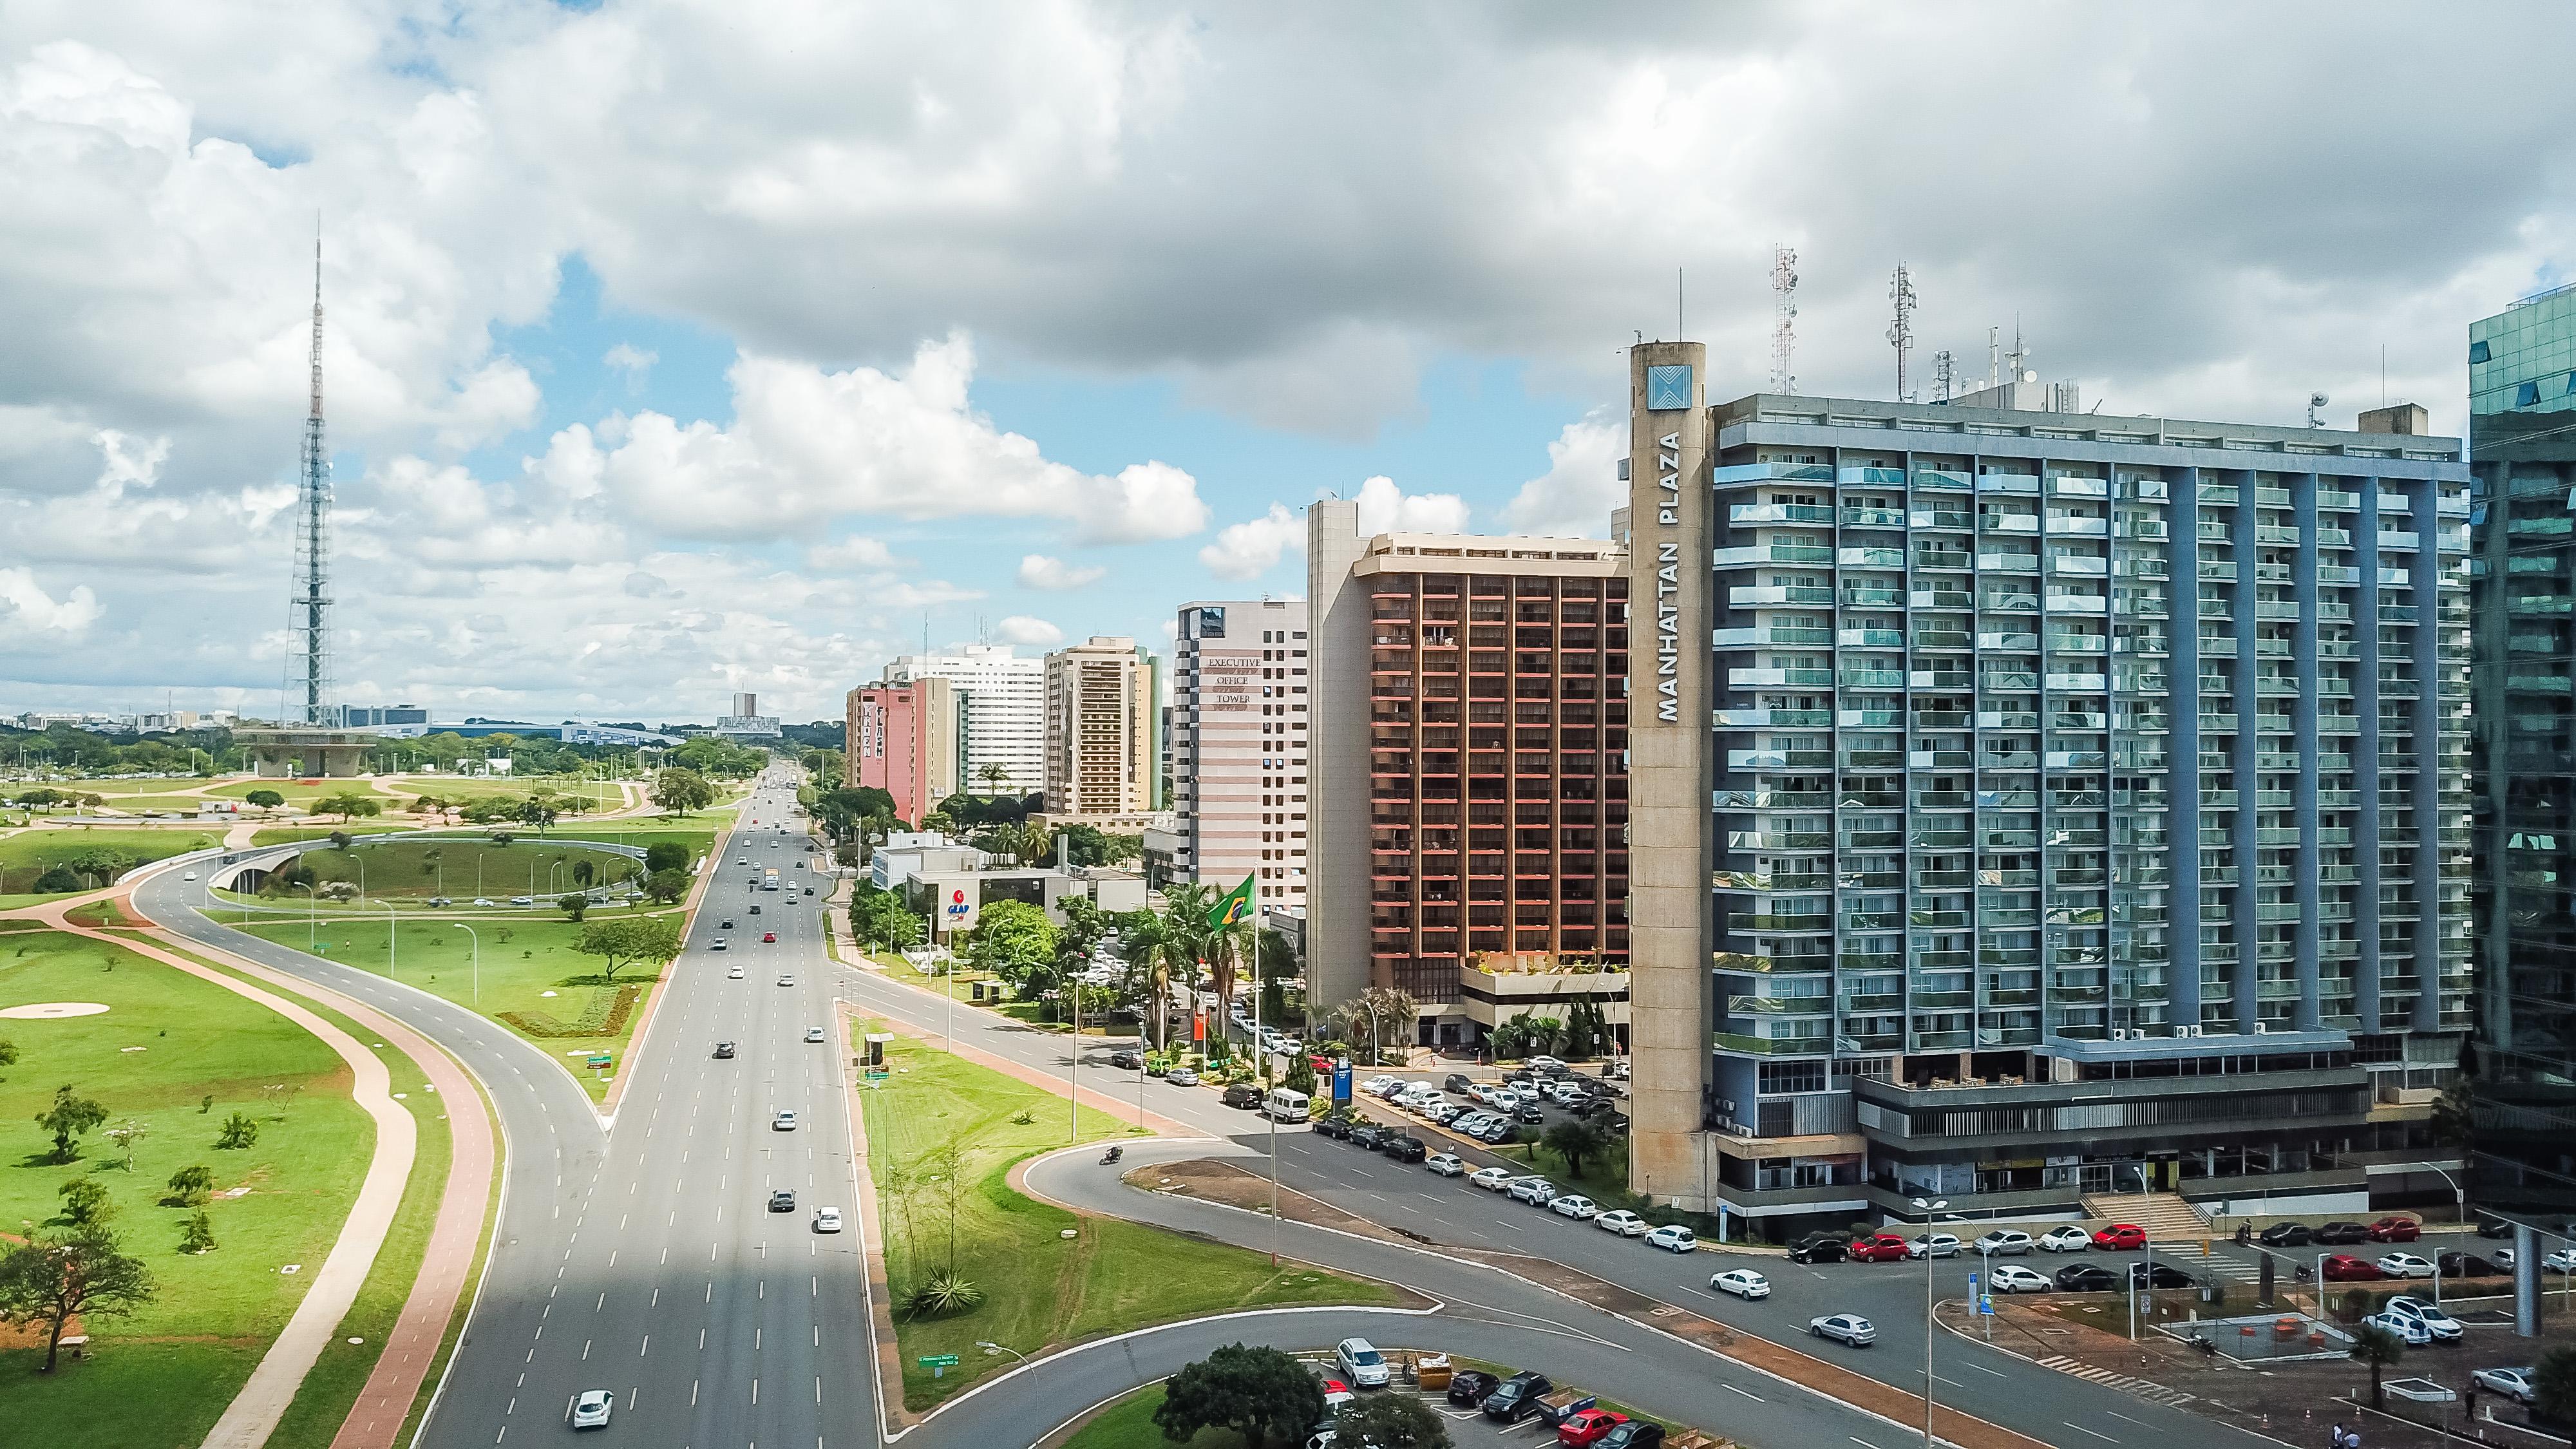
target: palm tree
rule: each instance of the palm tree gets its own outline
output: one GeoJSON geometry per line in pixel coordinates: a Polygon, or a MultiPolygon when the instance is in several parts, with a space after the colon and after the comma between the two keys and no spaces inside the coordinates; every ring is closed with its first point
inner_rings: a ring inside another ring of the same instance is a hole
{"type": "Polygon", "coordinates": [[[1254,925],[1248,921],[1208,933],[1207,956],[1219,1001],[1219,1020],[1231,1020],[1232,998],[1240,976],[1255,973],[1257,947],[1254,925]]]}
{"type": "Polygon", "coordinates": [[[987,786],[987,795],[998,797],[1002,792],[1001,787],[1008,778],[1008,769],[996,761],[989,761],[977,769],[976,774],[987,786]]]}
{"type": "Polygon", "coordinates": [[[2365,1323],[2355,1328],[2349,1357],[2368,1366],[2371,1374],[2371,1401],[2374,1408],[2384,1408],[2382,1370],[2401,1361],[2404,1353],[2404,1343],[2394,1331],[2376,1324],[2365,1323]]]}
{"type": "Polygon", "coordinates": [[[1157,1048],[1168,1046],[1167,1015],[1175,976],[1191,972],[1197,959],[1193,942],[1174,928],[1167,912],[1161,916],[1140,912],[1126,931],[1121,954],[1141,972],[1149,1027],[1157,1048]]]}

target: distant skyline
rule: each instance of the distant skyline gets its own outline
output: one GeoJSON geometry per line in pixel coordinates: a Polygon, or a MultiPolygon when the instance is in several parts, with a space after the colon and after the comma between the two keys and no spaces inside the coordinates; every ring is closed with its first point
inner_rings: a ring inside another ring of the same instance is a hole
{"type": "Polygon", "coordinates": [[[1916,386],[1945,347],[1982,381],[1991,326],[2106,412],[2296,424],[2317,390],[2340,426],[2386,395],[2425,403],[2440,432],[2463,424],[2466,323],[2566,277],[2572,181],[2545,161],[2576,107],[2561,87],[2495,84],[2497,60],[2576,42],[2576,16],[2558,7],[2310,7],[1742,6],[1676,13],[1647,28],[1542,4],[1197,11],[1169,5],[1028,7],[1004,30],[954,8],[850,4],[785,35],[682,0],[546,8],[489,3],[98,5],[26,0],[0,16],[0,308],[14,323],[0,389],[0,709],[277,708],[314,221],[325,232],[326,380],[337,492],[338,697],[531,719],[711,716],[739,688],[790,720],[822,719],[895,653],[991,635],[1030,654],[1063,639],[1129,633],[1162,653],[1182,599],[1302,591],[1303,506],[1324,492],[1359,498],[1383,527],[1604,534],[1630,339],[1687,332],[1709,344],[1712,397],[1758,390],[1769,376],[1771,245],[1800,250],[1799,391],[1888,397],[1888,273],[1907,262],[1918,294],[1916,386]]]}

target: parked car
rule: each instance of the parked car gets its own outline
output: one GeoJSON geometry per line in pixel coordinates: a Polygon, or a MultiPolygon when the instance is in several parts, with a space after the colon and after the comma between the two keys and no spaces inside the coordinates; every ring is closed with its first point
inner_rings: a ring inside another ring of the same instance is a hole
{"type": "Polygon", "coordinates": [[[1353,1124],[1348,1140],[1355,1146],[1372,1151],[1376,1151],[1388,1137],[1394,1135],[1394,1129],[1365,1120],[1353,1124]]]}
{"type": "Polygon", "coordinates": [[[2040,1250],[2053,1253],[2085,1251],[2093,1245],[2093,1238],[2080,1227],[2065,1225],[2050,1230],[2037,1238],[2036,1245],[2040,1250]]]}
{"type": "Polygon", "coordinates": [[[2360,1321],[2365,1325],[2381,1328],[2397,1336],[2409,1347],[2427,1346],[2433,1341],[2430,1331],[2419,1322],[2404,1316],[2383,1312],[2365,1317],[2360,1321]]]}
{"type": "Polygon", "coordinates": [[[1594,1449],[1662,1449],[1667,1437],[1663,1426],[1651,1420],[1633,1419],[1614,1428],[1594,1445],[1594,1449]]]}
{"type": "Polygon", "coordinates": [[[1929,1233],[1916,1236],[1908,1245],[1908,1256],[1917,1259],[1926,1258],[1955,1258],[1962,1252],[1964,1245],[1956,1235],[1945,1233],[1929,1233]]]}
{"type": "Polygon", "coordinates": [[[2059,1270],[2054,1279],[2056,1290],[2066,1292],[2111,1292],[2120,1286],[2120,1278],[2111,1268],[2093,1264],[2077,1264],[2059,1270]]]}
{"type": "Polygon", "coordinates": [[[1909,1247],[1905,1239],[1895,1233],[1866,1235],[1852,1240],[1849,1246],[1849,1255],[1853,1260],[1868,1262],[1903,1262],[1910,1256],[1909,1247]]]}
{"type": "Polygon", "coordinates": [[[1644,1236],[1642,1241],[1650,1246],[1678,1253],[1694,1252],[1698,1243],[1694,1231],[1685,1225],[1670,1224],[1655,1228],[1644,1236]]]}
{"type": "Polygon", "coordinates": [[[1453,1154],[1444,1152],[1430,1155],[1424,1159],[1424,1167],[1432,1173],[1446,1177],[1456,1177],[1464,1175],[1467,1170],[1464,1161],[1453,1154]]]}
{"type": "Polygon", "coordinates": [[[2330,1254],[2322,1259],[2322,1275],[2326,1281],[2378,1281],[2387,1277],[2380,1269],[2368,1261],[2345,1254],[2330,1254]]]}
{"type": "Polygon", "coordinates": [[[1863,1347],[1874,1343],[1876,1335],[1874,1325],[1867,1319],[1858,1315],[1845,1313],[1822,1316],[1810,1319],[1810,1333],[1817,1337],[1836,1340],[1852,1347],[1863,1347]]]}
{"type": "Polygon", "coordinates": [[[2576,1274],[2576,1249],[2562,1249],[2547,1253],[2543,1258],[2541,1265],[2545,1271],[2565,1275],[2576,1274]]]}
{"type": "Polygon", "coordinates": [[[1354,1120],[1337,1109],[1313,1120],[1312,1130],[1317,1134],[1332,1138],[1346,1140],[1352,1135],[1354,1120]]]}
{"type": "Polygon", "coordinates": [[[1988,1269],[1990,1291],[2001,1293],[2045,1292],[2053,1288],[2053,1280],[2035,1270],[2018,1264],[2001,1264],[1988,1269]]]}
{"type": "Polygon", "coordinates": [[[840,1210],[836,1207],[826,1206],[815,1209],[812,1221],[812,1232],[819,1234],[836,1234],[842,1231],[843,1224],[840,1210]]]}
{"type": "Polygon", "coordinates": [[[2314,1241],[2313,1231],[2304,1224],[2284,1221],[2272,1224],[2256,1235],[2256,1240],[2265,1246],[2290,1248],[2308,1246],[2314,1241]]]}
{"type": "Polygon", "coordinates": [[[2366,1226],[2357,1222],[2343,1221],[2331,1221],[2314,1230],[2313,1241],[2321,1245],[2350,1245],[2369,1241],[2369,1231],[2366,1226]]]}
{"type": "Polygon", "coordinates": [[[1542,1124],[1546,1120],[1544,1115],[1536,1105],[1524,1102],[1511,1109],[1510,1117],[1513,1122],[1532,1125],[1542,1124]]]}
{"type": "Polygon", "coordinates": [[[1554,1197],[1548,1204],[1551,1211],[1557,1215],[1577,1220],[1588,1220],[1596,1216],[1600,1210],[1589,1197],[1571,1194],[1554,1197]]]}
{"type": "Polygon", "coordinates": [[[2197,1282],[2191,1275],[2162,1261],[2150,1263],[2141,1261],[2127,1264],[2127,1280],[2131,1286],[2155,1289],[2192,1287],[2197,1282]]]}
{"type": "Polygon", "coordinates": [[[2113,1224],[2094,1233],[2090,1239],[2093,1247],[2108,1251],[2131,1251],[2146,1247],[2148,1238],[2144,1228],[2130,1224],[2113,1224]]]}
{"type": "Polygon", "coordinates": [[[604,1429],[609,1422],[614,1402],[613,1391],[594,1389],[581,1392],[568,1409],[568,1421],[575,1430],[604,1429]]]}
{"type": "Polygon", "coordinates": [[[1462,1073],[1451,1073],[1446,1076],[1442,1084],[1444,1090],[1456,1093],[1467,1093],[1474,1084],[1473,1079],[1462,1073]]]}
{"type": "Polygon", "coordinates": [[[2464,1326],[2438,1305],[2410,1295],[2400,1295],[2389,1300],[2382,1308],[2382,1314],[2401,1316],[2423,1325],[2433,1341],[2442,1342],[2456,1341],[2463,1337],[2464,1326]]]}
{"type": "Polygon", "coordinates": [[[1479,1404],[1480,1411],[1488,1418],[1507,1423],[1516,1423],[1536,1412],[1538,1401],[1555,1388],[1545,1375],[1532,1371],[1521,1371],[1502,1381],[1479,1404]]]}
{"type": "Polygon", "coordinates": [[[1628,1421],[1625,1415],[1591,1406],[1567,1416],[1557,1429],[1557,1441],[1562,1449],[1587,1449],[1606,1437],[1610,1430],[1628,1421]]]}
{"type": "Polygon", "coordinates": [[[1980,1254],[1988,1256],[2028,1255],[2034,1248],[2034,1240],[2029,1233],[2017,1230],[1994,1230],[1983,1235],[1975,1241],[1975,1248],[1980,1254]]]}
{"type": "Polygon", "coordinates": [[[1445,1101],[1435,1101],[1426,1108],[1423,1115],[1437,1125],[1447,1126],[1464,1114],[1466,1109],[1457,1104],[1445,1101]]]}
{"type": "Polygon", "coordinates": [[[1428,1155],[1427,1145],[1419,1138],[1396,1132],[1381,1141],[1379,1150],[1385,1155],[1401,1162],[1421,1162],[1426,1160],[1428,1155]]]}
{"type": "Polygon", "coordinates": [[[1445,1396],[1450,1404],[1470,1408],[1478,1406],[1502,1382],[1498,1376],[1480,1370],[1462,1369],[1454,1372],[1445,1396]]]}
{"type": "Polygon", "coordinates": [[[1222,1105],[1243,1110],[1250,1110],[1259,1107],[1263,1094],[1261,1088],[1250,1082],[1228,1084],[1221,1094],[1222,1105]]]}
{"type": "Polygon", "coordinates": [[[1594,1226],[1628,1237],[1643,1236],[1649,1229],[1649,1225],[1634,1212],[1622,1209],[1600,1213],[1592,1219],[1594,1226]]]}
{"type": "Polygon", "coordinates": [[[1734,1269],[1713,1274],[1708,1284],[1710,1291],[1727,1293],[1749,1301],[1768,1297],[1771,1290],[1767,1277],[1758,1271],[1747,1269],[1734,1269]]]}
{"type": "Polygon", "coordinates": [[[1198,1075],[1193,1069],[1183,1066],[1174,1066],[1165,1074],[1164,1079],[1168,1084],[1185,1087],[1195,1087],[1201,1081],[1198,1075]]]}
{"type": "Polygon", "coordinates": [[[2400,1216],[2388,1216],[2375,1222],[2366,1230],[2369,1241],[2385,1243],[2408,1243],[2420,1240],[2422,1228],[2416,1220],[2400,1216]]]}
{"type": "Polygon", "coordinates": [[[2471,1374],[2473,1383],[2492,1392],[2502,1395],[2526,1406],[2533,1404],[2537,1398],[2534,1383],[2535,1368],[2527,1367],[2494,1367],[2478,1369],[2471,1374]]]}
{"type": "Polygon", "coordinates": [[[1472,1173],[1467,1180],[1473,1185],[1491,1191],[1501,1192],[1506,1190],[1517,1175],[1510,1169],[1499,1166],[1490,1166],[1472,1173]]]}
{"type": "Polygon", "coordinates": [[[2419,1255],[2401,1252],[2391,1252],[2380,1257],[2375,1264],[2384,1275],[2397,1279],[2432,1278],[2435,1274],[2435,1264],[2419,1255]]]}
{"type": "Polygon", "coordinates": [[[1545,1205],[1559,1195],[1554,1185],[1544,1177],[1524,1176],[1513,1180],[1507,1193],[1513,1200],[1535,1205],[1545,1205]]]}
{"type": "Polygon", "coordinates": [[[1803,1236],[1791,1245],[1788,1256],[1792,1262],[1804,1264],[1843,1261],[1850,1257],[1850,1242],[1842,1235],[1829,1232],[1815,1232],[1803,1236]]]}
{"type": "Polygon", "coordinates": [[[1335,1348],[1335,1359],[1352,1384],[1360,1388],[1382,1388],[1389,1382],[1389,1368],[1382,1354],[1365,1338],[1352,1337],[1340,1341],[1335,1348]]]}
{"type": "Polygon", "coordinates": [[[2502,1276],[2505,1270],[2487,1257],[2452,1250],[2440,1253],[2437,1259],[2438,1274],[2443,1277],[2475,1277],[2502,1276]]]}

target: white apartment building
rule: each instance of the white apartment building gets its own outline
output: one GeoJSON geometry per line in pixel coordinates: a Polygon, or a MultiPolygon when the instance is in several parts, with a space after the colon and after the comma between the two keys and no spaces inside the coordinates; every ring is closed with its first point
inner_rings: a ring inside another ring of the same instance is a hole
{"type": "Polygon", "coordinates": [[[898,686],[926,678],[945,679],[956,693],[965,728],[960,789],[986,794],[995,788],[987,776],[987,766],[1000,766],[1002,790],[1025,795],[1045,788],[1045,663],[1041,658],[1016,658],[1009,646],[975,644],[953,652],[897,656],[885,669],[884,682],[898,686]]]}
{"type": "Polygon", "coordinates": [[[1307,604],[1301,599],[1265,598],[1257,601],[1194,601],[1179,608],[1171,730],[1176,842],[1171,871],[1178,878],[1229,888],[1251,873],[1261,904],[1303,910],[1307,899],[1309,649],[1307,604]]]}

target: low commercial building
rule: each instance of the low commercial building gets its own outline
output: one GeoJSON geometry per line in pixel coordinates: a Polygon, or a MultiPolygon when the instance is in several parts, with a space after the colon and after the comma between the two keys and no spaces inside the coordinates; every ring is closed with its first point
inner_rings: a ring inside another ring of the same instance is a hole
{"type": "Polygon", "coordinates": [[[880,889],[901,893],[908,909],[932,922],[933,941],[944,943],[958,933],[975,929],[984,908],[1006,900],[1044,907],[1053,923],[1064,925],[1063,901],[1082,896],[1103,912],[1121,913],[1146,908],[1146,882],[1140,874],[1110,868],[1002,865],[994,855],[932,832],[896,833],[872,852],[869,879],[880,889]]]}

